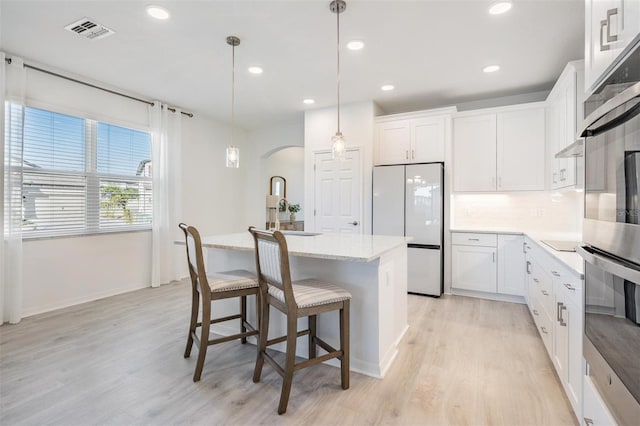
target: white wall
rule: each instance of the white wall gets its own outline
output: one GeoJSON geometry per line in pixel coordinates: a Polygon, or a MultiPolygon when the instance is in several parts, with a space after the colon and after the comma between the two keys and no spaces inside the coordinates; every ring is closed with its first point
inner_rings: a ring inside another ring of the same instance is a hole
{"type": "MultiPolygon", "coordinates": [[[[63,238],[24,240],[24,268],[23,315],[26,316],[141,288],[151,286],[151,231],[145,231],[63,238]]],[[[181,180],[182,220],[199,228],[203,235],[244,230],[247,224],[243,219],[244,200],[240,195],[246,186],[244,169],[226,169],[225,164],[225,151],[230,139],[230,127],[196,113],[194,118],[182,117],[182,173],[181,180]]],[[[110,122],[116,124],[138,128],[148,128],[147,105],[34,71],[28,71],[27,92],[27,103],[33,106],[110,122]]],[[[184,247],[175,246],[173,259],[183,277],[187,275],[184,247]]],[[[242,151],[246,153],[246,134],[241,130],[236,130],[235,141],[242,151]]],[[[176,238],[183,238],[176,224],[176,238]]]]}
{"type": "MultiPolygon", "coordinates": [[[[266,127],[254,129],[247,133],[246,140],[246,149],[241,154],[241,166],[245,173],[244,201],[245,205],[244,224],[244,231],[251,225],[264,228],[266,216],[266,197],[269,193],[269,178],[272,174],[268,170],[268,158],[273,154],[287,147],[304,147],[304,124],[301,116],[300,119],[292,122],[276,123],[266,127]]],[[[289,194],[289,178],[285,175],[287,179],[287,191],[289,194]]],[[[300,204],[304,205],[304,199],[299,200],[300,204]]]]}
{"type": "MultiPolygon", "coordinates": [[[[277,175],[286,178],[287,201],[291,204],[300,204],[301,210],[296,215],[296,221],[304,220],[305,213],[304,196],[304,148],[300,147],[288,147],[275,152],[265,159],[265,170],[262,179],[265,182],[269,182],[271,176],[277,175]]],[[[280,213],[280,220],[289,220],[289,212],[280,213]]]]}
{"type": "MultiPolygon", "coordinates": [[[[347,147],[360,147],[363,158],[363,198],[364,202],[362,220],[363,233],[370,234],[371,230],[373,146],[374,136],[374,118],[380,109],[372,102],[360,102],[341,106],[341,130],[345,138],[347,147]]],[[[331,139],[335,134],[337,127],[337,115],[335,107],[312,110],[305,112],[304,129],[305,167],[305,205],[310,212],[314,205],[314,177],[313,172],[314,152],[331,150],[331,139]]],[[[309,213],[305,218],[305,230],[314,230],[314,217],[309,213]]]]}

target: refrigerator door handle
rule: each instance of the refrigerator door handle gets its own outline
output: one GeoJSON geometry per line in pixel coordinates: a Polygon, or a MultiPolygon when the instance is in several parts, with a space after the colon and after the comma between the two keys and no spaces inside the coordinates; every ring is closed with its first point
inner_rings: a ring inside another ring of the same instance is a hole
{"type": "Polygon", "coordinates": [[[442,246],[438,245],[424,244],[416,244],[408,243],[407,246],[409,248],[419,248],[423,249],[440,250],[442,246]]]}

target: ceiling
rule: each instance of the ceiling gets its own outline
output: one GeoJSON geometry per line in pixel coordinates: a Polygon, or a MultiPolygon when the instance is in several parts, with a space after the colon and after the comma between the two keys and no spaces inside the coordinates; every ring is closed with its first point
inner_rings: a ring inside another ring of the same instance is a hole
{"type": "MultiPolygon", "coordinates": [[[[170,10],[171,16],[167,21],[157,21],[145,13],[147,1],[44,1],[0,0],[0,49],[28,59],[109,84],[152,99],[159,99],[193,112],[226,121],[230,118],[231,75],[231,47],[226,44],[226,35],[238,35],[242,44],[236,48],[236,119],[238,124],[249,129],[302,117],[303,110],[336,105],[336,16],[329,11],[329,1],[151,1],[170,10]],[[89,41],[65,30],[64,26],[82,17],[88,17],[115,31],[115,35],[99,40],[89,41]],[[263,75],[252,75],[246,70],[251,64],[264,67],[263,75]],[[308,97],[316,99],[315,106],[303,105],[302,100],[308,97]]],[[[375,100],[388,114],[550,89],[568,61],[583,58],[584,34],[584,0],[514,0],[514,7],[506,14],[494,16],[487,13],[492,0],[399,1],[347,1],[347,11],[341,15],[341,80],[342,103],[375,100]],[[343,45],[351,39],[361,39],[367,44],[361,51],[348,51],[343,45]],[[482,73],[482,67],[496,63],[502,70],[491,74],[482,73]],[[379,87],[384,84],[394,84],[395,91],[382,92],[379,87]]]]}

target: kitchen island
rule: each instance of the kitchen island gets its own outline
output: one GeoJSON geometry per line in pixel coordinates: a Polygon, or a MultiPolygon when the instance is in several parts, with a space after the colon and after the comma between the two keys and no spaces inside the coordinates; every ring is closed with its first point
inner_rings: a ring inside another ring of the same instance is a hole
{"type": "MultiPolygon", "coordinates": [[[[343,234],[318,234],[285,232],[290,256],[290,267],[293,280],[315,278],[333,283],[347,289],[352,295],[350,315],[351,339],[351,370],[374,377],[382,378],[397,355],[397,346],[407,329],[407,239],[403,237],[343,234]]],[[[213,272],[236,269],[245,269],[255,272],[254,242],[248,231],[241,233],[203,237],[202,242],[206,250],[207,270],[213,272]]],[[[318,334],[329,343],[337,346],[339,341],[338,312],[332,312],[318,316],[318,334]]],[[[283,316],[276,310],[271,310],[269,337],[280,336],[286,334],[286,323],[283,316]]],[[[213,308],[218,316],[230,315],[238,311],[237,300],[215,301],[213,308]]],[[[225,335],[237,332],[237,327],[229,323],[224,325],[216,324],[212,327],[214,333],[225,335]]],[[[307,357],[306,336],[299,339],[297,354],[302,357],[307,357]]],[[[250,300],[249,318],[253,324],[255,320],[255,301],[250,300]]],[[[306,328],[306,318],[301,318],[298,329],[306,328]]],[[[280,351],[285,347],[281,345],[272,346],[280,351]]]]}

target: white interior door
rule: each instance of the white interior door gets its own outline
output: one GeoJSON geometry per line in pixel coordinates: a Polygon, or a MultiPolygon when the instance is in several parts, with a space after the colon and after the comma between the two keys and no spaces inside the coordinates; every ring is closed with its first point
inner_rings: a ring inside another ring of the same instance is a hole
{"type": "Polygon", "coordinates": [[[346,157],[343,161],[332,160],[330,152],[323,152],[315,153],[314,157],[315,181],[314,185],[315,193],[315,231],[325,233],[362,233],[361,217],[362,207],[362,169],[359,148],[347,149],[346,157]]]}

